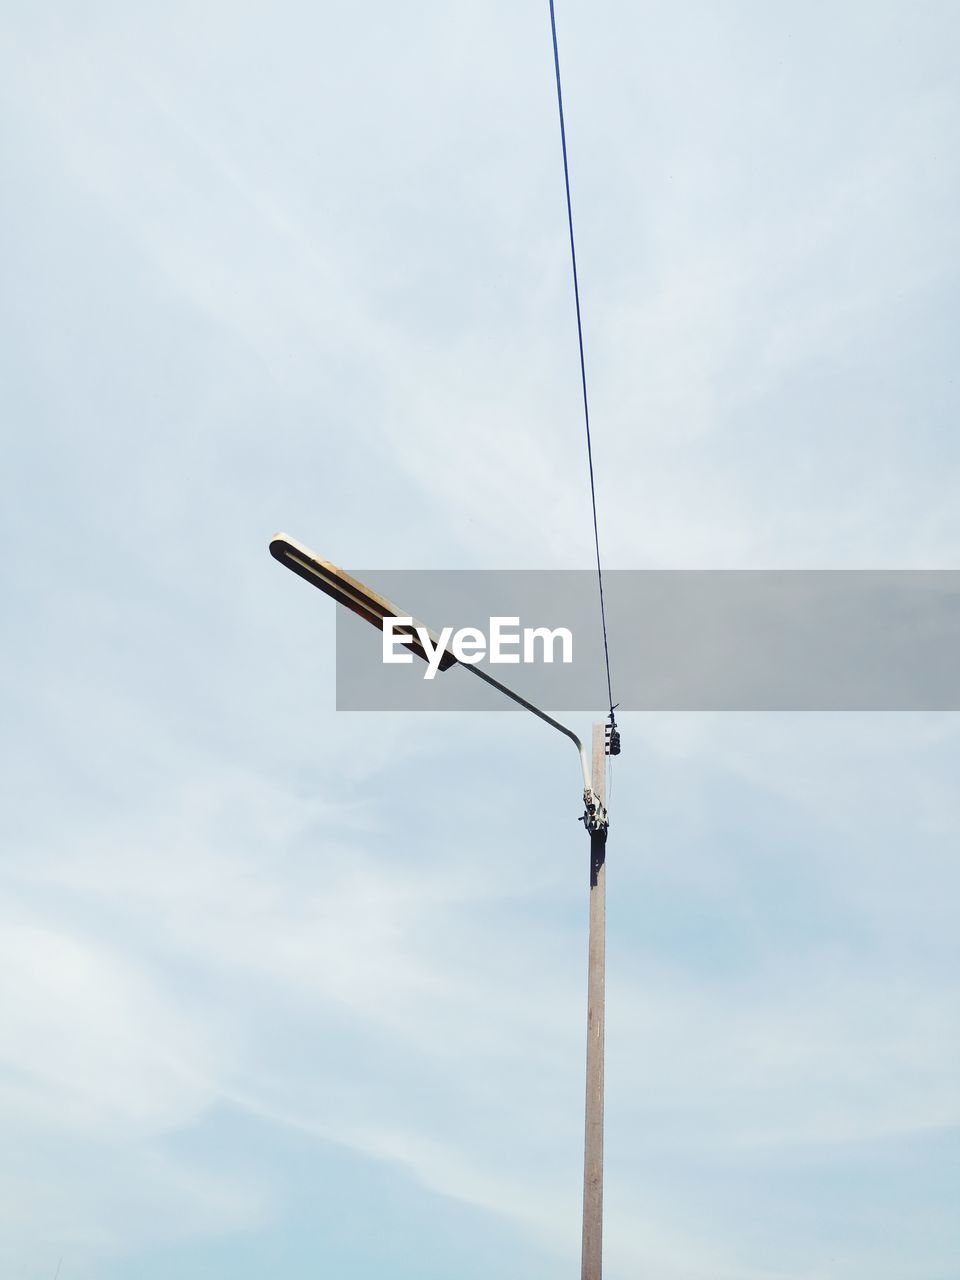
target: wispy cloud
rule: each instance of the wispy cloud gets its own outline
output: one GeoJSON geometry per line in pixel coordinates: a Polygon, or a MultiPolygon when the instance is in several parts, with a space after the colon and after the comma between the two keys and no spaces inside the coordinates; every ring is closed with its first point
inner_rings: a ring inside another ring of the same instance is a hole
{"type": "MultiPolygon", "coordinates": [[[[9,452],[3,855],[0,871],[0,1117],[8,1142],[3,1274],[32,1276],[40,1238],[72,1245],[65,1280],[193,1236],[222,1239],[223,1273],[238,1273],[242,1244],[282,1218],[287,1157],[229,1168],[190,1146],[216,1122],[239,1133],[244,1115],[411,1179],[438,1220],[454,1200],[515,1227],[550,1265],[576,1257],[579,1203],[585,854],[572,760],[517,717],[333,717],[331,608],[276,572],[265,541],[281,524],[347,564],[588,566],[591,546],[552,84],[542,15],[512,7],[242,12],[216,3],[155,11],[17,14],[3,47],[12,193],[3,215],[16,315],[4,325],[9,452]]],[[[955,566],[957,542],[955,388],[949,377],[957,247],[953,15],[944,7],[919,21],[894,5],[806,13],[661,6],[563,15],[604,552],[610,565],[955,566]]],[[[908,1280],[951,1274],[941,1155],[957,1134],[954,902],[956,726],[945,718],[648,717],[631,720],[611,792],[607,1239],[610,1276],[908,1280]]]]}

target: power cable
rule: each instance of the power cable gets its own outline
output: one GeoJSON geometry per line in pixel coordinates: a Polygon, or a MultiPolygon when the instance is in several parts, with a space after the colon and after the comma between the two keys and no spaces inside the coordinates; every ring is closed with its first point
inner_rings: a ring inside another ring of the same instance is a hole
{"type": "Polygon", "coordinates": [[[549,5],[554,58],[568,221],[577,327],[583,403],[597,569],[610,724],[615,727],[613,696],[598,526],[594,471],[581,311],[567,149],[554,0],[549,0],[549,5]]]}

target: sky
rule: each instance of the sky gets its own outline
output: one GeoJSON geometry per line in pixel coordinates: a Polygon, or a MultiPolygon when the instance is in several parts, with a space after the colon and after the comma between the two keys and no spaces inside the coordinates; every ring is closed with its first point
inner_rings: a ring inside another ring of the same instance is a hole
{"type": "MultiPolygon", "coordinates": [[[[566,742],[525,715],[335,712],[333,606],[274,563],[266,543],[281,528],[348,569],[589,569],[592,543],[548,11],[545,4],[87,4],[6,2],[0,23],[3,483],[5,660],[0,681],[0,1273],[19,1280],[253,1280],[264,1275],[532,1280],[578,1271],[588,883],[576,761],[566,742]]],[[[604,556],[611,568],[959,568],[960,482],[956,375],[959,14],[951,4],[562,3],[558,9],[604,556]]],[[[956,714],[653,714],[625,716],[609,797],[605,1271],[619,1280],[957,1280],[960,1026],[956,1007],[960,730],[956,714]]],[[[629,637],[611,635],[612,672],[630,663],[629,637]]]]}

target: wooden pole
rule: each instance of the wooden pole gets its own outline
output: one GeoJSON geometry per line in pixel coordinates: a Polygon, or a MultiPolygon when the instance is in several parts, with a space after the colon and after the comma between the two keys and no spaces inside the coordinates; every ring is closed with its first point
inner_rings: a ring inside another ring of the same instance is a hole
{"type": "MultiPolygon", "coordinates": [[[[584,1178],[581,1280],[601,1280],[602,1267],[603,1151],[605,970],[605,853],[607,832],[605,828],[590,835],[589,941],[584,1178]]],[[[593,724],[592,741],[592,787],[601,804],[605,804],[605,724],[593,724]]]]}

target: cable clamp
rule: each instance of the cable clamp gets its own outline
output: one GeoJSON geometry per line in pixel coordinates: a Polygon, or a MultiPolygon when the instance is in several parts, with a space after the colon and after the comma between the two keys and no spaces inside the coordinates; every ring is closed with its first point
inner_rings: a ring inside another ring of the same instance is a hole
{"type": "Polygon", "coordinates": [[[610,826],[607,811],[592,789],[584,789],[584,801],[585,811],[579,820],[583,822],[588,833],[593,834],[605,831],[610,826]]]}
{"type": "Polygon", "coordinates": [[[605,755],[610,756],[618,756],[621,751],[621,741],[615,718],[615,708],[620,704],[615,704],[610,708],[609,723],[605,725],[605,755]]]}

